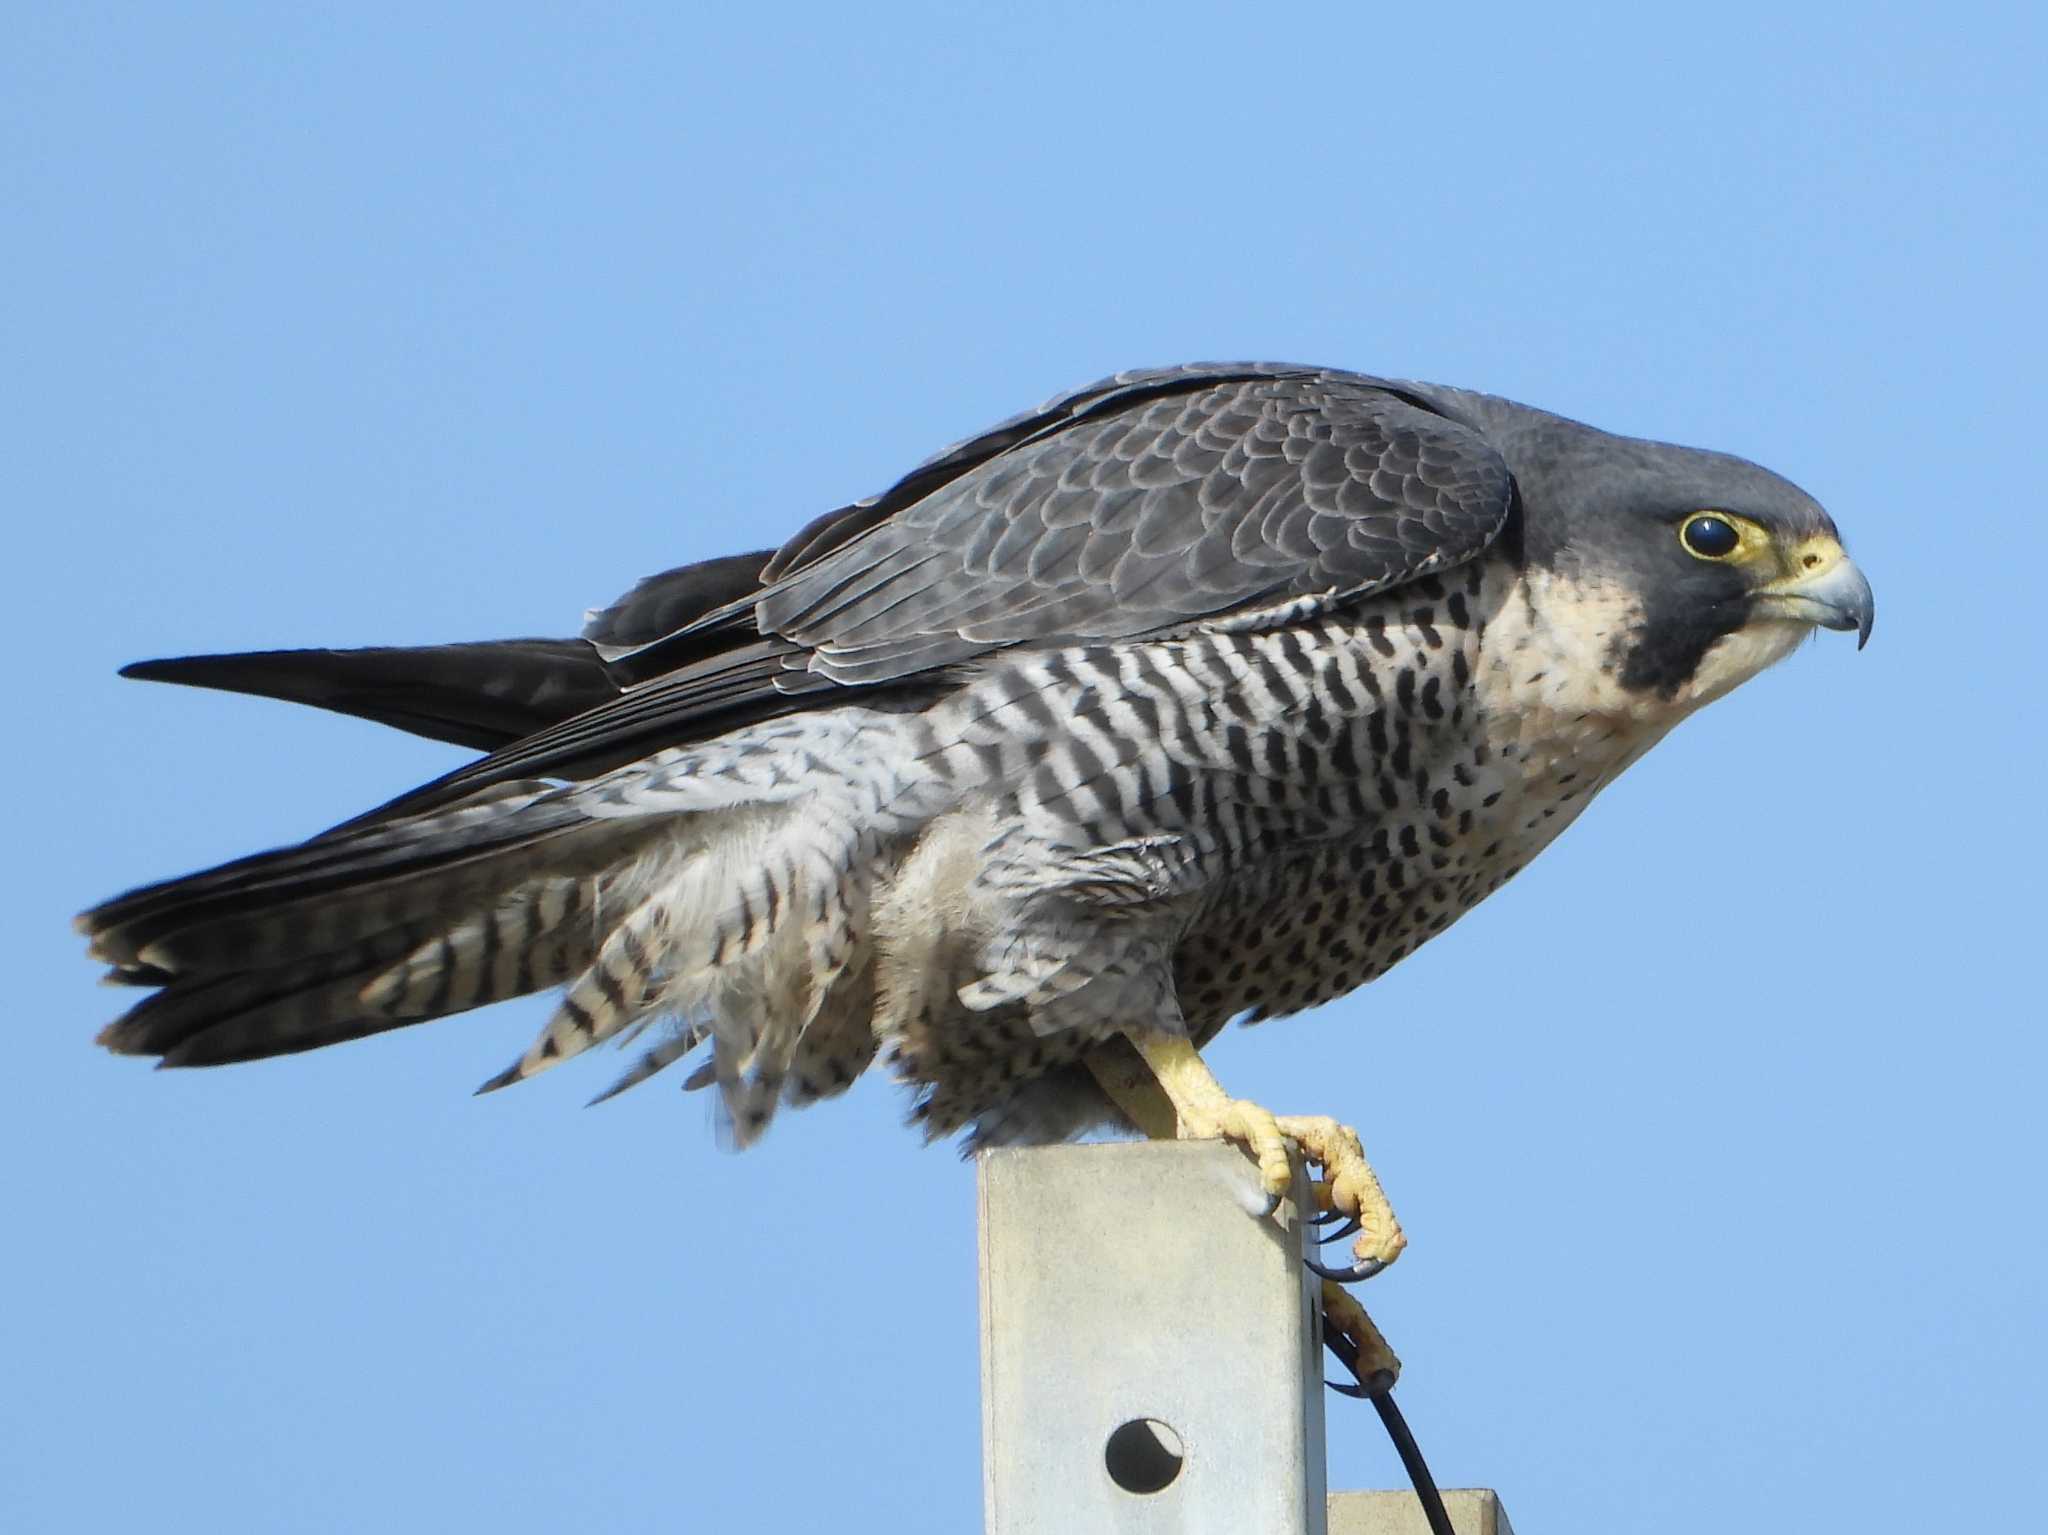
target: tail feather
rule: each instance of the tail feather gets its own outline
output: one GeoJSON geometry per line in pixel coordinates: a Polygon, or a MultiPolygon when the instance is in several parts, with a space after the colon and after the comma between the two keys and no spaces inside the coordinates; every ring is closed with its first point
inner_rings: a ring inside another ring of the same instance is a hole
{"type": "Polygon", "coordinates": [[[101,1043],[120,1053],[159,1055],[165,1065],[216,1064],[304,1050],[450,1014],[562,983],[587,968],[602,936],[596,911],[610,871],[632,866],[635,845],[658,833],[650,818],[590,818],[566,798],[550,798],[537,791],[320,839],[121,896],[79,919],[97,953],[125,976],[148,977],[161,986],[101,1033],[101,1043]]]}
{"type": "Polygon", "coordinates": [[[179,975],[287,961],[309,952],[329,952],[391,928],[494,898],[528,881],[544,860],[551,874],[602,863],[612,849],[639,833],[632,821],[595,822],[567,800],[543,802],[552,785],[526,785],[531,794],[315,840],[128,893],[86,913],[80,920],[95,956],[119,967],[145,965],[179,975]]]}
{"type": "MultiPolygon", "coordinates": [[[[238,1008],[220,1006],[226,995],[201,987],[186,1008],[185,1031],[159,1053],[165,1067],[217,1065],[303,1051],[441,1018],[562,983],[587,963],[594,945],[586,929],[566,923],[524,956],[517,979],[496,990],[474,986],[458,994],[442,985],[377,1006],[365,1002],[366,982],[399,939],[409,948],[418,930],[394,931],[373,945],[380,958],[322,982],[293,983],[289,967],[229,979],[262,983],[269,994],[238,1008]]],[[[184,988],[174,988],[162,995],[177,997],[184,988]]]]}
{"type": "Polygon", "coordinates": [[[444,808],[337,828],[308,842],[125,894],[85,914],[79,923],[119,979],[159,986],[101,1035],[108,1048],[180,1065],[214,1064],[311,1049],[566,984],[561,1004],[531,1047],[485,1089],[520,1081],[592,1046],[667,1019],[672,1023],[611,1090],[638,1083],[704,1043],[736,1141],[755,1140],[782,1102],[808,1101],[844,1089],[873,1058],[880,990],[871,918],[879,879],[894,881],[909,838],[955,791],[934,779],[832,774],[830,763],[855,741],[871,755],[891,748],[896,716],[844,710],[805,722],[762,725],[699,747],[678,747],[590,782],[563,786],[529,779],[479,790],[444,808]]]}
{"type": "Polygon", "coordinates": [[[586,969],[570,987],[548,1025],[519,1060],[479,1090],[493,1090],[531,1076],[624,1031],[663,1005],[664,983],[656,959],[669,936],[674,908],[658,895],[640,903],[612,929],[586,969]]]}
{"type": "Polygon", "coordinates": [[[373,1012],[360,1004],[361,975],[354,974],[295,990],[252,1007],[210,1018],[161,1053],[160,1064],[166,1067],[191,1067],[227,1064],[305,1051],[402,1027],[442,1013],[412,1017],[373,1012]]]}
{"type": "Polygon", "coordinates": [[[158,987],[168,984],[173,977],[170,972],[137,963],[110,966],[100,979],[100,984],[107,986],[130,987],[158,987]]]}
{"type": "MultiPolygon", "coordinates": [[[[655,1075],[694,1051],[711,1037],[707,1026],[694,1023],[671,1030],[642,1052],[635,1062],[610,1085],[588,1101],[588,1107],[604,1102],[655,1075]]],[[[693,1077],[684,1083],[685,1088],[700,1087],[710,1080],[708,1074],[702,1083],[693,1077]]]]}
{"type": "Polygon", "coordinates": [[[404,953],[414,935],[395,929],[363,943],[273,968],[197,978],[167,978],[163,989],[140,1002],[100,1032],[96,1042],[117,1054],[164,1056],[198,1035],[251,1014],[296,1005],[295,999],[343,979],[358,978],[404,953]]]}
{"type": "Polygon", "coordinates": [[[590,925],[578,920],[596,906],[603,881],[551,876],[534,881],[413,948],[401,961],[370,980],[363,988],[363,1002],[377,1012],[413,1017],[465,1009],[499,997],[521,995],[566,980],[585,964],[596,943],[588,937],[590,925]],[[554,941],[578,936],[585,936],[582,943],[554,941]]]}
{"type": "Polygon", "coordinates": [[[502,811],[516,809],[551,792],[556,786],[543,780],[500,785],[469,798],[459,806],[376,823],[351,823],[288,848],[276,849],[234,860],[191,874],[137,888],[98,905],[77,918],[74,925],[91,940],[91,954],[125,968],[138,964],[133,933],[156,916],[189,908],[197,898],[218,893],[252,893],[271,886],[288,885],[299,888],[324,871],[356,865],[381,851],[418,851],[423,840],[437,833],[451,833],[468,826],[498,821],[502,811]]]}

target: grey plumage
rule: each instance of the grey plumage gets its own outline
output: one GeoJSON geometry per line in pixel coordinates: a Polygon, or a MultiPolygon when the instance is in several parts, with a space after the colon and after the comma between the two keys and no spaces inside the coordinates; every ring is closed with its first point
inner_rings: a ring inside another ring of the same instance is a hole
{"type": "Polygon", "coordinates": [[[1372,979],[1514,874],[1610,779],[1689,712],[1783,655],[1814,622],[1869,631],[1869,595],[1817,504],[1742,460],[1619,438],[1483,394],[1259,363],[1132,373],[1059,399],[941,453],[883,494],[816,520],[779,551],[665,573],[595,617],[584,639],[392,652],[299,652],[150,664],[139,673],[302,699],[490,749],[489,755],[313,842],[118,897],[80,920],[117,977],[160,988],[102,1035],[112,1049],[198,1065],[326,1044],[567,982],[557,1015],[494,1087],[667,1019],[624,1086],[709,1043],[709,1067],[742,1142],[759,1133],[777,1106],[841,1090],[884,1048],[936,1134],[975,1124],[984,1140],[1056,1137],[1109,1112],[1073,1064],[1088,1044],[1129,1028],[1182,1030],[1204,1041],[1232,1016],[1288,1013],[1372,979]],[[1741,557],[1702,554],[1701,511],[1742,533],[1741,557]]]}

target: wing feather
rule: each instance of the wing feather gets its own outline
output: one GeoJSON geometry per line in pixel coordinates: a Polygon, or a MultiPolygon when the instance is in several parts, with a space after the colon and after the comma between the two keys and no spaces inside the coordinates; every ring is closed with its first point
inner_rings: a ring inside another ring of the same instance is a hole
{"type": "MultiPolygon", "coordinates": [[[[978,462],[813,560],[785,565],[754,603],[760,629],[811,650],[818,670],[849,680],[887,682],[892,649],[929,666],[935,652],[962,661],[993,647],[1123,638],[1225,616],[1241,606],[1322,595],[1336,603],[1475,556],[1499,533],[1513,499],[1507,466],[1481,436],[1389,386],[1353,375],[1305,374],[1182,380],[1179,392],[1148,394],[1108,420],[1080,419],[1046,427],[978,462]],[[861,658],[857,675],[834,663],[856,651],[861,658]],[[831,601],[842,590],[862,593],[860,605],[831,601]]],[[[1117,400],[1113,393],[1088,405],[1096,413],[1117,400]]]]}
{"type": "Polygon", "coordinates": [[[741,556],[759,582],[706,612],[704,586],[675,571],[644,584],[589,630],[623,695],[539,731],[385,808],[410,812],[506,780],[570,775],[816,703],[819,690],[862,688],[872,703],[913,703],[943,684],[947,669],[1003,648],[1123,639],[1284,609],[1297,618],[1474,558],[1500,533],[1515,500],[1507,465],[1479,432],[1440,411],[1413,388],[1361,375],[1269,364],[1231,364],[1121,375],[1027,413],[940,453],[885,492],[813,522],[772,557],[741,556]],[[642,643],[655,614],[693,609],[690,622],[642,643]],[[666,581],[692,598],[665,610],[666,581]]]}

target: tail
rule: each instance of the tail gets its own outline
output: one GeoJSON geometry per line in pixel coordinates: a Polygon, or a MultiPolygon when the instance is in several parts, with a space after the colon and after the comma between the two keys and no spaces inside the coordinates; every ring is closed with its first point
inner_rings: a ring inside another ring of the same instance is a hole
{"type": "Polygon", "coordinates": [[[115,982],[160,988],[100,1033],[99,1043],[120,1054],[156,1055],[165,1066],[214,1065],[305,1050],[447,1015],[563,982],[593,959],[592,913],[647,824],[590,819],[550,784],[522,783],[453,810],[334,834],[123,895],[82,915],[77,923],[115,982]]]}
{"type": "Polygon", "coordinates": [[[78,924],[116,983],[157,988],[98,1036],[107,1049],[185,1067],[244,1061],[331,1045],[557,986],[567,986],[554,1016],[524,1055],[483,1089],[522,1080],[602,1041],[630,1036],[658,1017],[674,1022],[618,1086],[631,1085],[708,1040],[714,1057],[689,1085],[716,1084],[741,1144],[761,1133],[784,1095],[796,1102],[844,1088],[874,1053],[867,913],[890,813],[878,807],[888,785],[808,779],[774,764],[784,749],[820,753],[859,725],[847,714],[765,725],[700,748],[674,750],[583,784],[522,781],[492,787],[451,808],[341,828],[304,843],[126,894],[83,914],[78,924]]]}

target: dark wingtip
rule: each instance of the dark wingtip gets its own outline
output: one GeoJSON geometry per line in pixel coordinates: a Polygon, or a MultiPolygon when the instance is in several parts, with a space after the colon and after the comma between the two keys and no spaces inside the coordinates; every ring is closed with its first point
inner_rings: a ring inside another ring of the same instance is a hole
{"type": "Polygon", "coordinates": [[[228,659],[220,656],[190,656],[146,659],[129,663],[119,668],[117,675],[125,679],[150,681],[183,682],[191,680],[194,675],[203,671],[208,663],[228,659]]]}
{"type": "Polygon", "coordinates": [[[487,752],[617,698],[619,692],[595,649],[587,641],[530,638],[422,646],[270,650],[148,659],[120,668],[121,677],[264,697],[321,708],[487,752]]]}

